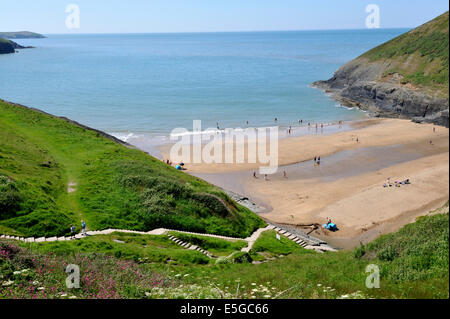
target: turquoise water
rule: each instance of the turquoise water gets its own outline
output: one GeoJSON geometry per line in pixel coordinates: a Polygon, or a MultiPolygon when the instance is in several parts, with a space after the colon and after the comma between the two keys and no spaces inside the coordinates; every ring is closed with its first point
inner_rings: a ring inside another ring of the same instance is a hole
{"type": "Polygon", "coordinates": [[[0,56],[0,98],[35,107],[56,115],[65,116],[95,128],[125,136],[130,133],[143,133],[165,137],[175,127],[192,128],[192,120],[200,118],[204,127],[216,127],[217,121],[221,127],[244,127],[247,120],[251,126],[273,125],[274,116],[278,118],[278,124],[285,126],[296,123],[300,118],[307,122],[327,122],[356,119],[363,115],[362,111],[345,109],[318,90],[308,87],[311,82],[321,79],[328,79],[339,66],[369,49],[406,31],[401,29],[370,30],[221,33],[171,34],[81,35],[48,35],[48,39],[18,40],[20,44],[37,46],[36,50],[22,50],[17,54],[0,56]]]}

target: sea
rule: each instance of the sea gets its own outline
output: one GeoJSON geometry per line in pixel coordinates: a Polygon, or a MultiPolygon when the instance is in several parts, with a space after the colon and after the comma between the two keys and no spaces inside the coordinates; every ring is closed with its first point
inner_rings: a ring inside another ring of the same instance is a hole
{"type": "Polygon", "coordinates": [[[145,149],[167,142],[173,129],[182,127],[192,131],[193,120],[201,120],[202,128],[232,128],[278,126],[282,129],[308,123],[331,123],[361,119],[367,115],[361,110],[344,107],[319,90],[310,86],[312,82],[330,78],[340,66],[372,48],[403,33],[409,29],[366,29],[360,30],[194,33],[141,34],[48,34],[46,39],[17,39],[18,44],[34,46],[36,48],[20,50],[17,54],[0,55],[0,98],[40,109],[52,114],[66,117],[86,125],[106,132],[145,149]]]}

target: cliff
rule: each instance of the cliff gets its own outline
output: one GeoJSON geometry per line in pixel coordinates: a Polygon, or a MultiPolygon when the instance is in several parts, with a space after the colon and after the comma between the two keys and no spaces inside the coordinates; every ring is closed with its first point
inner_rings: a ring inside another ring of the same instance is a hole
{"type": "Polygon", "coordinates": [[[14,46],[12,45],[11,41],[10,41],[0,38],[0,54],[4,54],[13,53],[15,52],[14,46]]]}
{"type": "Polygon", "coordinates": [[[34,48],[31,46],[23,46],[13,41],[0,38],[0,54],[4,54],[15,53],[16,51],[16,49],[23,49],[34,48]]]}
{"type": "Polygon", "coordinates": [[[323,90],[344,105],[358,107],[368,111],[375,116],[409,118],[417,122],[429,122],[448,127],[449,123],[448,67],[449,61],[448,28],[449,15],[447,12],[433,20],[369,51],[339,68],[330,80],[313,82],[313,86],[323,90]]]}

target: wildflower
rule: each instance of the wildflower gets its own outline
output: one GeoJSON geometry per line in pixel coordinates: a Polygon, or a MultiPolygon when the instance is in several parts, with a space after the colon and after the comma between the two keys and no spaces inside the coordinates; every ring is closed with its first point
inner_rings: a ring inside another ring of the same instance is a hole
{"type": "Polygon", "coordinates": [[[10,280],[8,281],[3,282],[2,286],[6,286],[4,287],[9,286],[13,284],[15,282],[10,280]]]}
{"type": "Polygon", "coordinates": [[[78,298],[74,295],[73,295],[68,298],[70,299],[74,299],[78,298]]]}

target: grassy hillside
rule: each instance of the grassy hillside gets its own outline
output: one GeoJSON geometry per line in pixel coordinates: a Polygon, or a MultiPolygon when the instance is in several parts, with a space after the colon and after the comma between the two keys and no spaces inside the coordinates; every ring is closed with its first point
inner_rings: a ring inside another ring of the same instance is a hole
{"type": "Polygon", "coordinates": [[[0,232],[28,236],[44,236],[68,234],[71,222],[79,228],[81,220],[87,221],[88,229],[121,228],[139,230],[147,230],[163,227],[232,236],[245,237],[265,223],[249,210],[236,204],[224,193],[215,187],[199,179],[178,171],[141,151],[121,145],[105,137],[100,133],[52,116],[23,107],[0,101],[0,232]]]}
{"type": "Polygon", "coordinates": [[[406,226],[396,233],[386,235],[367,245],[351,251],[328,252],[320,254],[303,248],[282,236],[281,240],[277,240],[273,231],[264,232],[245,259],[239,251],[242,245],[217,239],[192,237],[183,239],[194,241],[203,248],[222,252],[227,256],[233,249],[237,252],[230,258],[209,259],[198,252],[182,248],[170,241],[166,235],[155,236],[115,233],[105,236],[96,236],[76,241],[35,243],[31,244],[0,240],[0,283],[0,298],[67,298],[73,295],[79,298],[91,297],[100,298],[295,298],[449,298],[449,219],[448,204],[434,215],[419,218],[415,223],[406,226]],[[79,264],[82,271],[81,288],[70,291],[65,287],[65,266],[69,263],[79,264]],[[366,266],[374,263],[380,268],[380,288],[369,289],[365,285],[367,275],[366,266]],[[258,264],[248,263],[251,259],[266,262],[258,264]]]}
{"type": "Polygon", "coordinates": [[[389,67],[383,76],[388,77],[397,72],[402,77],[401,82],[406,85],[407,83],[437,92],[448,97],[449,59],[449,13],[447,12],[429,22],[375,48],[365,53],[361,57],[367,58],[371,61],[380,61],[389,63],[389,67]]]}

